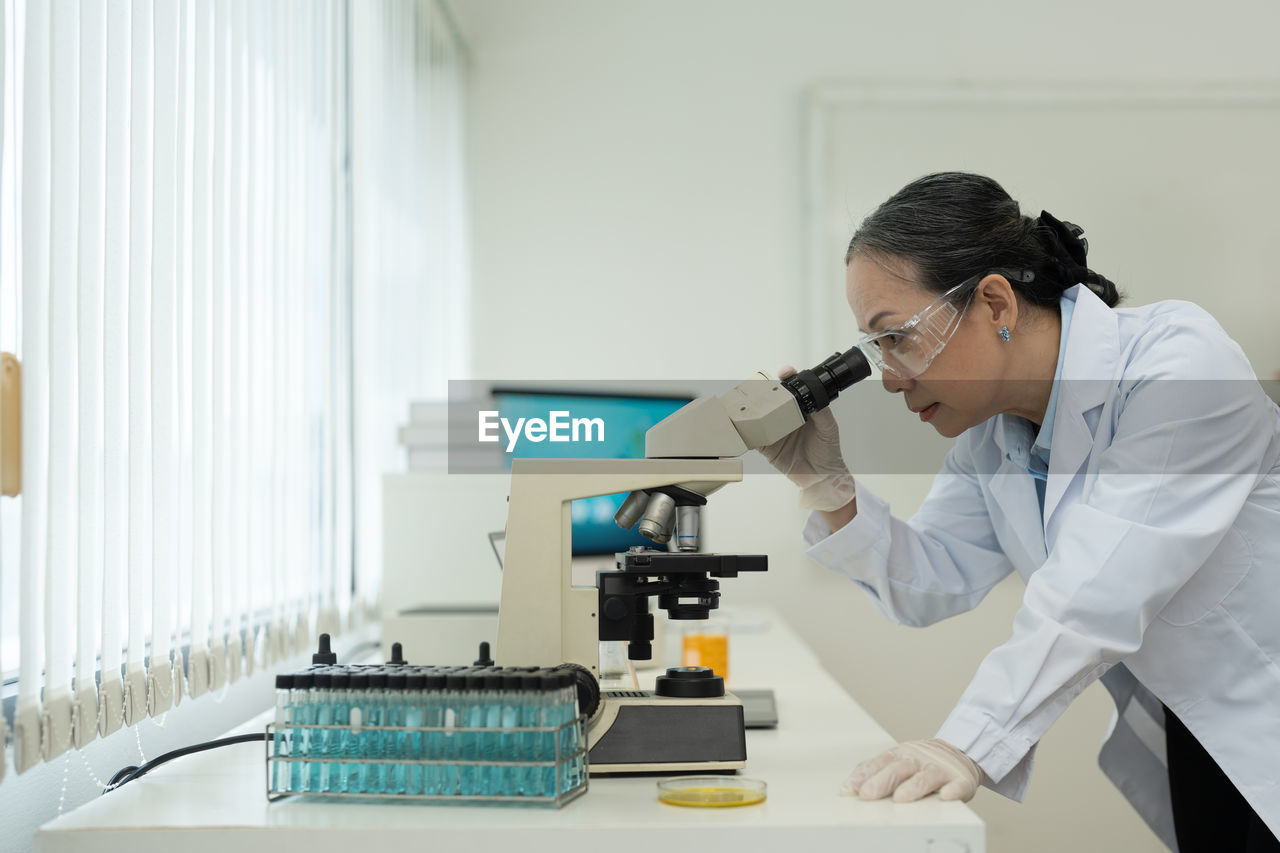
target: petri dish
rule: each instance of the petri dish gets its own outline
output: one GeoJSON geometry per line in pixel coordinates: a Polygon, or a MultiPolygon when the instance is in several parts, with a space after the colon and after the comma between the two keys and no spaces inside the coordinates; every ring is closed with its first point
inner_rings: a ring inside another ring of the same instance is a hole
{"type": "Polygon", "coordinates": [[[691,776],[668,779],[657,783],[659,800],[667,804],[689,807],[716,808],[733,807],[757,804],[765,801],[767,786],[763,780],[722,775],[718,776],[691,776]]]}

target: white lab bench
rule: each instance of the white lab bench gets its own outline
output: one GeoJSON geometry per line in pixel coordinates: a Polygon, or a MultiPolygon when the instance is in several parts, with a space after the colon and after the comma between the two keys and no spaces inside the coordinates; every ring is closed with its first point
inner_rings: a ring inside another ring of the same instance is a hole
{"type": "MultiPolygon", "coordinates": [[[[587,794],[559,810],[524,806],[471,806],[288,798],[269,804],[265,797],[264,744],[236,745],[178,758],[118,790],[47,823],[34,836],[35,853],[112,853],[272,853],[301,850],[311,853],[371,853],[390,850],[455,850],[533,853],[591,849],[622,853],[728,850],[737,851],[855,850],[861,853],[950,852],[981,853],[985,848],[985,824],[964,804],[929,798],[918,803],[866,802],[837,795],[838,786],[856,762],[892,745],[893,739],[840,688],[793,631],[768,612],[734,610],[730,651],[730,687],[775,689],[780,726],[747,732],[748,766],[742,774],[768,782],[768,798],[762,805],[709,809],[669,806],[656,800],[656,777],[592,777],[587,794]]],[[[269,718],[265,715],[236,731],[261,729],[269,718]]]]}

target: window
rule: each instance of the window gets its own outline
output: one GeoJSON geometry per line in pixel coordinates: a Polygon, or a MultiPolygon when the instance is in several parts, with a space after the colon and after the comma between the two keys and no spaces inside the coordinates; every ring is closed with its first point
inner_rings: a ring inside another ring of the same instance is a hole
{"type": "Polygon", "coordinates": [[[465,318],[465,213],[461,146],[462,82],[459,42],[439,4],[430,0],[281,0],[3,0],[0,119],[0,350],[18,356],[22,372],[22,494],[0,498],[0,671],[18,674],[13,759],[18,771],[235,680],[251,668],[286,660],[357,618],[376,583],[376,559],[356,576],[357,490],[382,473],[375,423],[353,414],[360,399],[384,413],[442,385],[464,344],[456,320],[465,318]],[[370,313],[397,318],[387,329],[358,323],[370,313]],[[416,342],[429,321],[442,333],[428,348],[416,342]],[[389,374],[385,351],[400,355],[413,353],[389,374]]]}

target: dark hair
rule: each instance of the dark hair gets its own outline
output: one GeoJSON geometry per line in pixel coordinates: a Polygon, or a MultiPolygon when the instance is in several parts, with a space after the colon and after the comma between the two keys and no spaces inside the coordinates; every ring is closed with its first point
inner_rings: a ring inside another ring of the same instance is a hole
{"type": "Polygon", "coordinates": [[[974,276],[998,269],[1028,270],[1035,274],[1030,282],[1009,279],[1012,286],[1029,304],[1057,309],[1061,293],[1077,283],[1083,283],[1112,308],[1122,299],[1114,283],[1086,267],[1087,242],[1080,236],[1082,229],[1043,212],[1036,219],[1022,214],[1018,204],[995,180],[979,175],[960,172],[941,172],[920,177],[896,193],[863,221],[849,243],[845,264],[859,253],[907,259],[919,270],[921,286],[940,294],[974,276]]]}

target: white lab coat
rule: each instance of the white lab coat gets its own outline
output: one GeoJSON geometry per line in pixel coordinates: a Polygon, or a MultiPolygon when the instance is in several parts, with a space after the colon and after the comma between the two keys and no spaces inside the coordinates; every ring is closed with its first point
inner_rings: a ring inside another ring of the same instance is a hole
{"type": "Polygon", "coordinates": [[[1117,715],[1100,754],[1100,766],[1171,849],[1175,849],[1166,765],[1161,701],[1185,723],[1272,830],[1280,835],[1280,410],[1265,397],[1242,351],[1205,311],[1182,301],[1114,311],[1079,284],[1063,296],[1075,301],[1061,373],[1043,515],[1025,462],[1035,433],[1027,420],[1002,414],[960,435],[919,512],[907,523],[890,516],[888,505],[857,483],[857,518],[833,534],[816,512],[805,527],[810,557],[860,584],[890,620],[922,626],[972,608],[1011,570],[1025,579],[1026,591],[1009,640],[989,653],[937,735],[963,750],[983,768],[995,790],[1018,800],[1025,794],[1036,743],[1073,698],[1099,676],[1116,701],[1117,715]]]}

